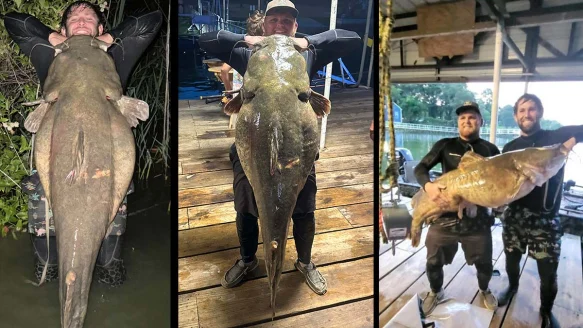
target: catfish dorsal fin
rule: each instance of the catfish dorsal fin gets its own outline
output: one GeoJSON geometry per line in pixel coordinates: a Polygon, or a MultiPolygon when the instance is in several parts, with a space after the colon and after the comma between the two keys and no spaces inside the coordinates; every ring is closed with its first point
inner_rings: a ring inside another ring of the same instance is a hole
{"type": "Polygon", "coordinates": [[[464,154],[459,163],[458,168],[462,169],[471,164],[477,162],[481,161],[485,161],[486,159],[480,155],[472,151],[469,151],[464,154]]]}
{"type": "Polygon", "coordinates": [[[77,136],[73,142],[72,148],[73,158],[72,169],[68,175],[65,180],[70,184],[74,183],[79,176],[80,176],[83,169],[84,163],[84,150],[85,145],[84,138],[84,132],[80,129],[77,136]]]}

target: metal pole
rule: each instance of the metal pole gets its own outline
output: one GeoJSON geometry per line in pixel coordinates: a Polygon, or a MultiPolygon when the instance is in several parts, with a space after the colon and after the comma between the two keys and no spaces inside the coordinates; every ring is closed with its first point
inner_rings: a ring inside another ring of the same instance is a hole
{"type": "Polygon", "coordinates": [[[223,0],[222,17],[223,24],[223,28],[221,29],[225,30],[226,28],[225,22],[226,12],[226,0],[223,0]]]}
{"type": "Polygon", "coordinates": [[[231,1],[227,0],[226,1],[226,8],[225,6],[226,14],[226,20],[228,23],[229,17],[229,2],[231,1]]]}
{"type": "Polygon", "coordinates": [[[373,1],[369,0],[367,17],[365,34],[364,35],[364,42],[361,56],[361,60],[358,78],[356,85],[359,85],[361,81],[364,66],[364,62],[366,53],[366,50],[368,46],[368,35],[370,23],[370,18],[372,10],[373,5],[372,7],[373,1]]]}
{"type": "Polygon", "coordinates": [[[529,77],[527,77],[525,83],[525,85],[524,94],[528,93],[529,79],[529,77]]]}
{"type": "Polygon", "coordinates": [[[198,10],[200,15],[203,15],[202,1],[200,0],[198,0],[198,10]]]}
{"type": "Polygon", "coordinates": [[[258,0],[258,5],[257,10],[261,10],[261,0],[258,0]]]}
{"type": "MultiPolygon", "coordinates": [[[[374,47],[375,46],[371,47],[371,51],[369,63],[368,77],[367,82],[367,87],[371,88],[371,80],[372,70],[374,55],[374,47]]],[[[373,46],[374,44],[374,39],[373,41],[373,46]]]]}
{"type": "Polygon", "coordinates": [[[496,139],[497,117],[499,95],[500,79],[501,72],[502,50],[503,35],[502,30],[502,26],[499,24],[497,24],[494,61],[493,94],[492,100],[491,117],[490,138],[490,142],[495,144],[496,139]]]}
{"type": "MultiPolygon", "coordinates": [[[[325,85],[324,96],[329,100],[331,81],[331,76],[333,63],[331,62],[326,66],[325,85]]],[[[330,26],[330,30],[334,30],[336,26],[337,6],[337,0],[331,0],[330,26]]],[[[327,120],[327,114],[322,117],[321,129],[320,144],[320,149],[324,149],[325,143],[326,132],[327,120]]]]}

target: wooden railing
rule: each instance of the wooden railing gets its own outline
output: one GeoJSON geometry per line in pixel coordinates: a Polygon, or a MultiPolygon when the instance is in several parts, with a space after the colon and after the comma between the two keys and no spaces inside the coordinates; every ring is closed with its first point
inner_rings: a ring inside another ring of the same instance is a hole
{"type": "MultiPolygon", "coordinates": [[[[436,132],[457,134],[458,132],[457,127],[420,124],[395,122],[394,125],[395,129],[406,130],[421,131],[436,132]]],[[[495,131],[497,135],[519,135],[520,131],[519,129],[503,128],[499,128],[495,131]]],[[[487,125],[481,128],[480,134],[485,135],[489,135],[490,129],[487,125]]]]}

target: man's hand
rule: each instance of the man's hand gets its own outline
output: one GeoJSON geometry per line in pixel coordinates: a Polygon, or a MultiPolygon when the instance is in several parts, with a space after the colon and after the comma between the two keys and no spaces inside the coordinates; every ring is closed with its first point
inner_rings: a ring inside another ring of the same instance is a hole
{"type": "Polygon", "coordinates": [[[425,184],[424,189],[425,191],[428,195],[431,200],[436,203],[442,208],[447,208],[449,203],[448,199],[442,194],[441,190],[446,189],[446,186],[441,185],[441,184],[430,182],[429,182],[425,184]]]}
{"type": "Polygon", "coordinates": [[[108,44],[108,47],[111,46],[111,45],[113,42],[114,41],[112,36],[108,33],[102,35],[97,37],[97,39],[104,42],[108,44]]]}
{"type": "Polygon", "coordinates": [[[49,36],[48,40],[49,42],[52,46],[56,46],[64,42],[67,38],[61,34],[56,32],[52,32],[49,36]]]}
{"type": "Polygon", "coordinates": [[[251,47],[255,44],[263,40],[265,38],[262,36],[253,36],[245,35],[244,37],[244,41],[246,42],[249,47],[251,47]]]}
{"type": "Polygon", "coordinates": [[[302,51],[307,49],[309,45],[308,42],[308,40],[304,38],[292,38],[292,39],[296,44],[302,51]]]}

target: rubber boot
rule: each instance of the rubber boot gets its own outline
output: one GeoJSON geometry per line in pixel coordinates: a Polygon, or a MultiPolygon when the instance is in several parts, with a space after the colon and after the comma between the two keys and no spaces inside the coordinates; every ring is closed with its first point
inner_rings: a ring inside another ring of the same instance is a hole
{"type": "Polygon", "coordinates": [[[38,282],[40,282],[47,259],[47,253],[49,256],[48,266],[45,278],[46,282],[55,281],[58,277],[58,256],[56,238],[55,236],[49,236],[49,248],[47,251],[47,240],[46,236],[39,237],[32,235],[31,236],[35,257],[34,272],[38,282]]]}
{"type": "Polygon", "coordinates": [[[122,256],[123,236],[112,235],[104,239],[99,252],[95,268],[98,282],[110,285],[110,286],[115,287],[120,286],[126,280],[126,271],[124,266],[122,256]]]}

